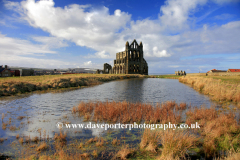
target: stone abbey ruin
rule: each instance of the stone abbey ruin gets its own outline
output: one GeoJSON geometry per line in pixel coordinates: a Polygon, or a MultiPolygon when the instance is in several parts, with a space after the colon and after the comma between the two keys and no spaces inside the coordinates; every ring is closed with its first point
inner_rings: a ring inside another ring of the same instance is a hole
{"type": "Polygon", "coordinates": [[[182,71],[175,71],[175,75],[186,75],[186,72],[181,70],[182,71]]]}
{"type": "Polygon", "coordinates": [[[148,75],[148,65],[146,61],[143,57],[143,45],[141,41],[139,45],[135,39],[134,39],[132,43],[129,46],[129,42],[127,40],[125,47],[125,51],[120,52],[116,53],[116,59],[114,60],[114,64],[113,68],[110,64],[105,63],[103,67],[103,70],[97,70],[96,73],[101,73],[101,72],[105,74],[141,74],[148,75]]]}

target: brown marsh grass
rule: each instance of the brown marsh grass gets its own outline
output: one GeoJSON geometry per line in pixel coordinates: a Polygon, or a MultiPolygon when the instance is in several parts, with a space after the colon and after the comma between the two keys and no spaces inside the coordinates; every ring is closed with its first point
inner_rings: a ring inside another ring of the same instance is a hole
{"type": "Polygon", "coordinates": [[[114,139],[113,139],[111,143],[113,144],[111,145],[119,145],[120,144],[120,140],[117,139],[117,137],[114,139]]]}
{"type": "Polygon", "coordinates": [[[187,76],[179,78],[179,82],[190,84],[193,88],[203,93],[211,96],[210,98],[214,100],[222,102],[227,101],[238,103],[240,102],[240,82],[240,76],[234,76],[234,78],[230,77],[224,77],[226,78],[221,77],[217,77],[217,79],[213,77],[214,78],[194,77],[187,76]],[[235,81],[231,80],[234,79],[235,81]]]}
{"type": "Polygon", "coordinates": [[[170,101],[160,104],[158,104],[155,106],[148,104],[134,103],[130,103],[125,101],[121,102],[93,102],[89,101],[91,102],[81,102],[79,105],[72,108],[72,113],[77,114],[80,116],[84,116],[84,117],[86,121],[86,115],[88,115],[88,120],[92,119],[96,121],[103,121],[115,123],[116,122],[127,123],[131,123],[135,122],[139,123],[143,121],[150,123],[165,123],[169,122],[177,124],[181,122],[181,112],[189,107],[185,104],[187,103],[182,103],[178,105],[175,101],[170,101]]]}
{"type": "Polygon", "coordinates": [[[98,154],[97,150],[94,150],[92,154],[95,159],[98,155],[98,154]]]}
{"type": "Polygon", "coordinates": [[[96,147],[102,147],[104,144],[104,140],[101,136],[101,139],[100,137],[96,143],[96,147]]]}
{"type": "Polygon", "coordinates": [[[6,130],[7,126],[7,123],[2,122],[2,129],[5,130],[6,130]]]}
{"type": "Polygon", "coordinates": [[[38,143],[40,141],[38,137],[36,136],[32,139],[30,140],[33,142],[38,143]]]}
{"type": "Polygon", "coordinates": [[[8,128],[12,131],[16,131],[18,128],[15,126],[11,126],[8,128]]]}
{"type": "Polygon", "coordinates": [[[17,119],[20,120],[24,119],[26,116],[18,116],[17,119]]]}
{"type": "Polygon", "coordinates": [[[155,153],[160,153],[156,151],[160,150],[161,155],[157,158],[160,159],[164,159],[168,157],[167,159],[178,159],[182,158],[185,159],[187,154],[187,151],[193,148],[197,145],[199,138],[198,138],[194,135],[189,132],[181,130],[173,130],[169,129],[164,131],[165,130],[155,130],[145,129],[142,137],[140,145],[140,149],[142,149],[155,153]],[[159,145],[160,144],[162,145],[161,149],[159,145]]]}
{"type": "Polygon", "coordinates": [[[36,149],[36,150],[40,152],[48,149],[49,146],[45,143],[47,142],[44,142],[40,144],[36,149]]]}
{"type": "Polygon", "coordinates": [[[67,136],[66,132],[63,134],[61,130],[59,134],[55,133],[54,138],[55,142],[55,146],[57,149],[62,147],[66,145],[67,143],[67,138],[66,140],[67,136]]]}
{"type": "Polygon", "coordinates": [[[0,138],[0,143],[4,142],[5,139],[4,138],[0,138]]]}
{"type": "Polygon", "coordinates": [[[24,143],[24,139],[22,137],[19,139],[19,143],[22,144],[24,143]]]}
{"type": "Polygon", "coordinates": [[[31,151],[19,156],[31,159],[30,155],[35,155],[35,159],[45,158],[46,159],[61,159],[65,160],[78,159],[85,159],[100,158],[104,150],[113,149],[116,154],[107,157],[118,159],[125,159],[129,158],[142,159],[186,159],[191,157],[190,153],[196,152],[200,157],[219,158],[227,156],[230,160],[231,157],[237,157],[240,144],[240,131],[239,123],[233,113],[221,113],[215,108],[194,108],[184,103],[178,104],[172,101],[161,103],[155,105],[147,104],[123,102],[88,102],[82,102],[77,106],[72,109],[72,113],[83,117],[87,114],[91,116],[88,120],[97,119],[96,121],[129,123],[136,122],[141,123],[145,122],[152,123],[167,123],[169,122],[179,124],[183,123],[181,115],[186,112],[186,124],[193,124],[197,121],[200,125],[200,129],[194,131],[189,129],[166,130],[156,129],[155,130],[145,129],[141,137],[141,142],[134,149],[129,147],[126,143],[128,143],[128,136],[123,135],[122,140],[124,144],[121,148],[120,141],[116,138],[111,139],[100,137],[101,138],[95,137],[87,140],[73,141],[77,143],[71,143],[71,139],[67,144],[67,134],[61,131],[54,136],[54,142],[50,141],[46,142],[46,131],[38,130],[41,137],[27,137],[23,138],[18,135],[16,137],[19,142],[21,147],[31,151]],[[235,151],[230,154],[226,155],[230,150],[235,151]],[[74,151],[70,152],[71,148],[74,151]]]}
{"type": "Polygon", "coordinates": [[[129,155],[134,153],[135,150],[130,148],[129,149],[129,145],[123,145],[121,149],[117,152],[116,157],[121,158],[119,159],[123,160],[127,159],[129,155]]]}
{"type": "Polygon", "coordinates": [[[149,129],[145,129],[141,139],[140,145],[140,149],[145,149],[145,147],[148,147],[147,151],[148,150],[151,150],[155,152],[157,148],[158,140],[158,133],[156,131],[152,131],[149,129]],[[150,149],[151,145],[153,147],[150,149]],[[150,143],[150,147],[149,145],[150,143]]]}
{"type": "Polygon", "coordinates": [[[198,122],[200,125],[200,132],[203,139],[203,148],[206,155],[207,156],[215,156],[217,155],[219,150],[222,151],[228,151],[231,149],[235,150],[239,149],[240,143],[240,126],[233,113],[222,113],[218,114],[216,110],[213,108],[208,109],[204,108],[195,108],[195,109],[186,113],[187,114],[187,118],[186,123],[188,124],[198,122]]]}
{"type": "Polygon", "coordinates": [[[2,122],[5,116],[3,112],[2,114],[2,118],[1,116],[2,122]]]}
{"type": "Polygon", "coordinates": [[[173,158],[173,159],[186,158],[187,152],[188,150],[193,148],[196,147],[197,141],[198,143],[198,138],[194,135],[182,130],[171,130],[169,129],[165,131],[159,131],[158,134],[160,142],[162,145],[163,146],[161,150],[162,151],[161,156],[169,156],[173,158]]]}

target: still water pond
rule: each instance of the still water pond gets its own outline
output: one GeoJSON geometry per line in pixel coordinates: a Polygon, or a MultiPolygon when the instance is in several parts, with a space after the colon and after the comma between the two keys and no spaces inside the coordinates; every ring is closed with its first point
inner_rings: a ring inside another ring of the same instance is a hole
{"type": "MultiPolygon", "coordinates": [[[[159,103],[167,101],[174,100],[178,103],[185,102],[194,106],[199,106],[204,105],[208,107],[212,105],[212,103],[207,96],[200,94],[190,87],[178,82],[178,80],[170,79],[144,78],[146,79],[135,79],[115,81],[102,84],[97,86],[58,93],[50,93],[52,92],[38,94],[36,93],[22,97],[12,97],[0,100],[0,114],[4,113],[4,117],[3,122],[8,122],[11,117],[11,124],[21,128],[12,132],[8,127],[5,131],[0,127],[0,137],[9,139],[4,142],[5,145],[9,144],[14,140],[16,135],[33,137],[34,136],[39,136],[38,129],[46,130],[46,133],[50,138],[54,136],[54,132],[60,132],[56,126],[56,122],[87,123],[76,117],[72,116],[71,110],[73,106],[78,105],[80,101],[87,101],[91,100],[96,101],[121,101],[125,100],[130,102],[159,103]],[[24,116],[28,117],[21,120],[16,119],[19,116],[24,116]]],[[[98,129],[87,130],[83,129],[77,136],[102,136],[104,130],[98,129]]],[[[76,132],[67,133],[72,137],[76,136],[76,132]]],[[[5,150],[4,145],[0,145],[0,150],[5,150]]]]}

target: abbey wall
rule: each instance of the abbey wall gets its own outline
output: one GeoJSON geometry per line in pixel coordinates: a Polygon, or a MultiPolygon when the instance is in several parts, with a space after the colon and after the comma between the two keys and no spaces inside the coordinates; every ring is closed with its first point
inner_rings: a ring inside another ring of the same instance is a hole
{"type": "MultiPolygon", "coordinates": [[[[116,53],[116,58],[114,61],[114,65],[112,68],[110,64],[105,63],[104,66],[103,73],[116,74],[141,74],[148,75],[148,65],[146,61],[143,57],[143,45],[141,41],[139,45],[135,39],[134,40],[129,46],[129,42],[127,41],[125,45],[125,51],[120,52],[116,53]]],[[[99,73],[99,70],[96,72],[99,73]]]]}

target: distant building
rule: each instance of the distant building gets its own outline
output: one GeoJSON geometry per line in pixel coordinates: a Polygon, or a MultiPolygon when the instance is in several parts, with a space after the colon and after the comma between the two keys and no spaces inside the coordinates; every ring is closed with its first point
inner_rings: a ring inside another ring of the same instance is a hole
{"type": "Polygon", "coordinates": [[[4,69],[3,66],[0,66],[0,77],[11,77],[12,75],[10,68],[9,70],[7,65],[6,64],[4,69]]]}
{"type": "Polygon", "coordinates": [[[227,72],[240,72],[240,69],[228,69],[227,72]]]}
{"type": "Polygon", "coordinates": [[[96,74],[104,73],[105,74],[139,74],[148,75],[148,65],[143,55],[143,45],[141,41],[139,45],[135,39],[134,39],[130,46],[128,40],[125,45],[125,51],[120,52],[116,53],[116,59],[114,60],[114,64],[113,68],[110,64],[104,63],[104,67],[103,70],[98,70],[97,69],[96,74]]]}
{"type": "Polygon", "coordinates": [[[213,69],[207,72],[208,73],[221,72],[228,72],[225,70],[221,70],[213,69]]]}
{"type": "Polygon", "coordinates": [[[33,76],[34,74],[34,70],[32,69],[19,69],[20,73],[20,76],[33,76]]]}
{"type": "Polygon", "coordinates": [[[141,74],[148,75],[148,65],[143,55],[143,45],[141,41],[139,45],[135,39],[134,39],[132,43],[129,46],[129,42],[127,40],[125,47],[125,51],[124,51],[117,53],[116,54],[116,58],[114,61],[114,66],[112,67],[112,71],[110,71],[110,73],[115,74],[141,74]]]}
{"type": "Polygon", "coordinates": [[[175,71],[175,75],[186,75],[186,72],[181,70],[182,71],[175,71]]]}

